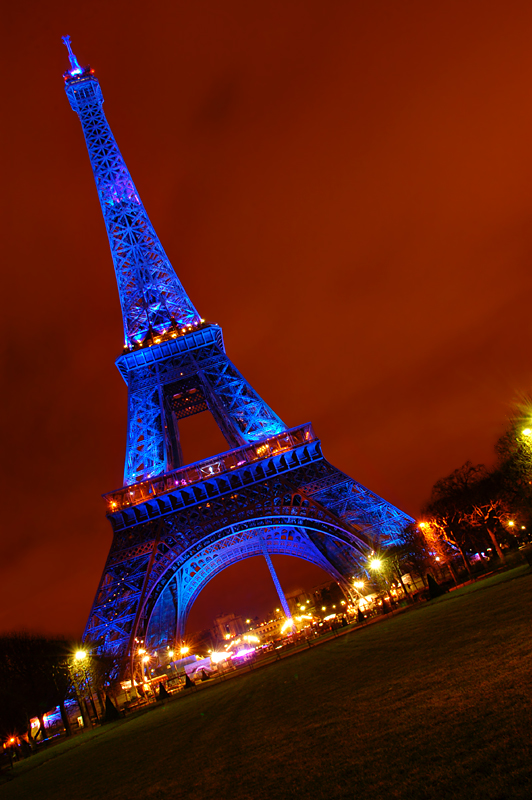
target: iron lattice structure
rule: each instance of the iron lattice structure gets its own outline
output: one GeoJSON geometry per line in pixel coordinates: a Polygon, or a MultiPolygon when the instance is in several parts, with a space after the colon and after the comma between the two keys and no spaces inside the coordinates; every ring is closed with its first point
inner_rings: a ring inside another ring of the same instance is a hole
{"type": "Polygon", "coordinates": [[[310,424],[288,429],[227,358],[220,328],[201,319],[176,276],[140,200],[102,110],[103,94],[92,69],[79,67],[67,40],[72,68],[64,75],[67,95],[82,124],[113,256],[124,321],[125,347],[116,363],[128,387],[128,428],[124,488],[106,495],[108,516],[114,531],[113,541],[83,638],[102,651],[117,655],[125,665],[134,648],[135,638],[144,639],[148,646],[160,646],[183,638],[188,613],[200,592],[215,575],[230,565],[254,555],[286,554],[305,559],[327,570],[349,594],[352,574],[372,553],[394,542],[411,518],[327,462],[310,424]],[[228,443],[228,451],[186,466],[179,440],[179,419],[206,411],[211,413],[228,443]]]}

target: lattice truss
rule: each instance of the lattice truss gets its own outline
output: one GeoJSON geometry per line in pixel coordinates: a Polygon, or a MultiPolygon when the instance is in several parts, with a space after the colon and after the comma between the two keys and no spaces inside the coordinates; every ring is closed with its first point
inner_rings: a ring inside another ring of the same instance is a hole
{"type": "Polygon", "coordinates": [[[344,521],[352,525],[372,543],[372,549],[376,551],[401,542],[400,534],[406,525],[414,522],[412,518],[350,477],[341,472],[324,459],[318,466],[314,465],[309,469],[305,467],[293,473],[293,480],[304,488],[305,494],[328,509],[344,521]]]}
{"type": "Polygon", "coordinates": [[[259,556],[263,553],[261,539],[263,540],[268,554],[288,555],[308,561],[327,571],[349,595],[350,585],[343,574],[329,561],[312,541],[304,528],[288,524],[259,528],[238,526],[237,533],[228,528],[223,537],[197,553],[172,573],[158,597],[155,591],[153,601],[145,607],[153,609],[148,620],[146,616],[141,619],[139,632],[149,648],[156,648],[184,638],[187,616],[199,594],[215,575],[232,565],[250,557],[259,556]]]}
{"type": "Polygon", "coordinates": [[[128,386],[129,398],[125,485],[152,480],[153,497],[123,503],[110,514],[115,536],[84,636],[102,650],[126,658],[137,632],[148,635],[152,623],[154,640],[184,631],[187,616],[196,596],[213,576],[230,564],[261,552],[261,541],[269,554],[288,553],[319,564],[343,584],[370,552],[393,542],[410,518],[324,460],[318,439],[271,456],[265,440],[288,431],[283,422],[264,402],[225,355],[220,329],[201,320],[179,281],[151,225],[103,113],[101,88],[89,68],[80,68],[65,37],[72,68],[65,76],[67,95],[82,124],[112,252],[123,315],[127,349],[116,363],[128,386]],[[255,444],[253,463],[235,462],[236,469],[184,486],[173,480],[173,470],[182,466],[177,420],[208,408],[232,449],[255,444]]]}
{"type": "Polygon", "coordinates": [[[217,325],[177,339],[165,341],[146,350],[133,352],[120,357],[117,363],[127,382],[129,393],[127,449],[124,482],[128,485],[158,475],[181,465],[180,451],[178,446],[177,419],[188,415],[185,401],[176,415],[173,398],[183,392],[190,392],[192,377],[194,381],[195,401],[190,400],[190,415],[208,407],[230,447],[257,442],[286,430],[286,426],[250,385],[225,354],[217,325]]]}
{"type": "MultiPolygon", "coordinates": [[[[227,476],[215,477],[186,490],[182,489],[111,517],[116,526],[114,542],[85,635],[91,641],[106,651],[110,650],[124,657],[129,650],[131,638],[141,632],[144,636],[159,596],[172,581],[177,604],[176,631],[182,632],[193,601],[212,576],[247,553],[261,552],[256,533],[288,525],[301,532],[297,542],[299,556],[318,563],[331,574],[343,576],[343,583],[383,540],[392,541],[411,518],[389,505],[387,518],[384,512],[385,502],[334,468],[319,455],[319,441],[297,452],[266,459],[227,476]],[[244,535],[244,539],[223,541],[229,536],[244,535]],[[278,470],[275,478],[264,480],[272,470],[278,470]],[[371,517],[382,527],[370,528],[371,517]],[[359,526],[352,520],[356,516],[363,523],[359,526]],[[176,510],[175,503],[183,504],[182,510],[176,510]],[[214,556],[217,551],[219,555],[218,565],[214,556]]],[[[265,538],[269,553],[281,552],[278,540],[265,538]]]]}
{"type": "Polygon", "coordinates": [[[168,329],[173,325],[179,327],[200,322],[200,317],[183,288],[158,238],[142,204],[111,131],[102,109],[103,98],[98,81],[94,76],[85,74],[80,77],[72,77],[67,80],[66,89],[72,108],[78,113],[83,129],[110,244],[116,275],[123,316],[125,339],[128,346],[141,342],[148,334],[168,329]]]}

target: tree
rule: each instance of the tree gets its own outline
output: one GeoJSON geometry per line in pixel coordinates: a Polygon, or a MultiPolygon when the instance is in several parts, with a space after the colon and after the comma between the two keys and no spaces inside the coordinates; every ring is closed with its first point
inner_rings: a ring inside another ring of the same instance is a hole
{"type": "Polygon", "coordinates": [[[4,735],[16,731],[21,734],[26,732],[31,737],[30,718],[39,717],[41,735],[46,738],[44,719],[44,713],[59,704],[65,726],[69,730],[67,717],[64,707],[64,701],[69,690],[70,683],[66,661],[68,643],[64,640],[54,639],[26,633],[15,633],[0,636],[0,726],[4,735]]]}
{"type": "Polygon", "coordinates": [[[428,570],[432,568],[433,562],[433,548],[430,547],[430,543],[424,533],[423,524],[409,523],[403,530],[400,537],[401,543],[389,549],[392,555],[397,560],[397,566],[401,571],[415,574],[424,582],[428,570]]]}
{"type": "Polygon", "coordinates": [[[526,396],[517,406],[512,416],[508,422],[506,430],[496,443],[495,447],[497,466],[501,481],[501,489],[508,503],[524,522],[532,525],[532,397],[526,396]]]}
{"type": "Polygon", "coordinates": [[[438,532],[442,540],[457,548],[461,555],[467,570],[471,571],[467,552],[493,545],[500,559],[505,561],[499,541],[502,530],[502,521],[507,519],[511,511],[508,500],[503,489],[503,480],[499,470],[488,470],[483,464],[475,465],[468,461],[464,465],[436,483],[433,488],[429,502],[423,508],[423,513],[427,515],[432,528],[438,532]]]}

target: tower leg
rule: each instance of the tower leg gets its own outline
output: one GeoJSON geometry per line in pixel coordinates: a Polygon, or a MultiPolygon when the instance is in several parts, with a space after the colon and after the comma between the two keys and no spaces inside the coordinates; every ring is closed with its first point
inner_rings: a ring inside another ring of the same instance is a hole
{"type": "Polygon", "coordinates": [[[178,644],[182,646],[184,641],[186,624],[185,607],[183,592],[182,570],[180,568],[175,575],[175,583],[177,598],[177,607],[176,624],[175,637],[176,647],[178,644]]]}
{"type": "Polygon", "coordinates": [[[266,543],[261,535],[259,538],[261,549],[267,564],[284,612],[287,619],[291,620],[291,613],[279,581],[269,554],[266,547],[266,543]]]}

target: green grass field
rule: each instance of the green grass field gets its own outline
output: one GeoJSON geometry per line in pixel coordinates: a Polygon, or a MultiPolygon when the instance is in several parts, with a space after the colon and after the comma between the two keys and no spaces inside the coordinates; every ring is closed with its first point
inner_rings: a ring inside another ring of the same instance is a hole
{"type": "Polygon", "coordinates": [[[422,606],[230,680],[197,691],[56,746],[16,765],[12,780],[0,786],[0,795],[7,800],[50,798],[57,800],[134,800],[190,797],[205,800],[212,798],[358,798],[378,800],[385,798],[491,800],[532,797],[532,640],[532,570],[521,567],[464,588],[422,606]]]}

